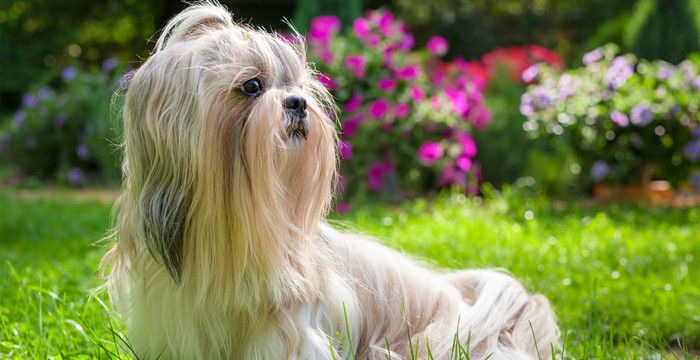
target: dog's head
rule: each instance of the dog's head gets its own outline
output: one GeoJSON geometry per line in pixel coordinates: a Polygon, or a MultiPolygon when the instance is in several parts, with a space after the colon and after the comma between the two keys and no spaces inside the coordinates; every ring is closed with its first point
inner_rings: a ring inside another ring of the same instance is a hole
{"type": "Polygon", "coordinates": [[[278,256],[280,246],[295,246],[278,242],[314,232],[331,199],[336,157],[336,136],[332,119],[332,100],[305,61],[303,42],[294,43],[277,36],[233,23],[229,13],[220,6],[198,5],[189,8],[172,19],[161,34],[154,52],[134,74],[128,86],[124,105],[125,149],[124,169],[126,190],[121,225],[133,240],[140,243],[178,280],[184,267],[218,266],[204,263],[214,261],[218,252],[236,257],[278,256]]]}

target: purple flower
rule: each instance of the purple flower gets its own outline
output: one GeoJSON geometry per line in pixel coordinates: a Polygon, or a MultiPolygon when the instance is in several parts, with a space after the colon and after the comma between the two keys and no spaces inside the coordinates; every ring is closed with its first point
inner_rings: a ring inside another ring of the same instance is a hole
{"type": "Polygon", "coordinates": [[[90,157],[90,153],[88,148],[87,145],[83,144],[79,144],[76,149],[76,153],[81,160],[88,160],[90,157]]]}
{"type": "Polygon", "coordinates": [[[419,157],[422,162],[427,165],[431,165],[441,158],[443,154],[443,149],[439,143],[431,141],[426,141],[419,147],[418,154],[419,157]]]}
{"type": "Polygon", "coordinates": [[[335,33],[340,29],[341,25],[339,18],[335,16],[318,16],[313,18],[310,25],[309,38],[311,42],[315,42],[323,44],[326,44],[335,33]]]}
{"type": "Polygon", "coordinates": [[[105,72],[110,72],[117,67],[118,63],[118,60],[114,57],[110,57],[103,62],[102,66],[102,70],[105,72]]]}
{"type": "Polygon", "coordinates": [[[609,88],[614,90],[620,88],[632,75],[634,71],[633,66],[625,57],[621,56],[616,56],[613,60],[610,67],[605,75],[605,79],[606,83],[609,88]]]}
{"type": "Polygon", "coordinates": [[[699,158],[700,160],[700,142],[699,140],[695,140],[690,142],[684,146],[683,151],[685,156],[689,161],[694,162],[698,161],[699,158]]]}
{"type": "Polygon", "coordinates": [[[388,92],[395,90],[397,85],[395,80],[390,78],[382,78],[377,82],[377,86],[381,91],[388,92]]]}
{"type": "Polygon", "coordinates": [[[610,115],[610,117],[613,123],[620,127],[626,127],[629,125],[629,121],[628,117],[624,114],[618,111],[613,111],[610,115]]]}
{"type": "Polygon", "coordinates": [[[54,123],[56,127],[62,127],[65,123],[67,119],[65,114],[61,113],[58,113],[55,118],[54,123]]]}
{"type": "Polygon", "coordinates": [[[74,186],[81,185],[85,182],[85,175],[84,173],[81,169],[73,167],[75,168],[70,168],[67,173],[67,181],[69,184],[74,186]]]}
{"type": "Polygon", "coordinates": [[[608,175],[609,171],[609,166],[603,161],[599,160],[594,163],[591,169],[591,176],[593,180],[593,181],[598,182],[605,178],[608,175]]]}
{"type": "Polygon", "coordinates": [[[592,63],[600,61],[603,57],[604,53],[602,48],[599,48],[592,50],[584,54],[583,55],[583,64],[585,65],[592,64],[592,63]]]}
{"type": "Polygon", "coordinates": [[[689,182],[692,187],[697,190],[700,190],[700,171],[694,171],[691,175],[689,182]]]}
{"type": "Polygon", "coordinates": [[[572,76],[568,74],[563,74],[560,78],[558,83],[559,89],[559,98],[562,100],[568,99],[570,97],[575,94],[580,82],[579,78],[572,76]]]}
{"type": "Polygon", "coordinates": [[[425,93],[420,87],[416,86],[412,86],[411,89],[411,99],[415,101],[422,101],[425,97],[425,93]]]}
{"type": "Polygon", "coordinates": [[[402,39],[399,45],[399,50],[405,51],[409,51],[414,47],[415,43],[415,39],[413,35],[411,34],[405,34],[402,39]]]}
{"type": "Polygon", "coordinates": [[[545,108],[549,107],[552,103],[550,96],[545,89],[541,88],[537,88],[535,92],[535,100],[536,98],[538,104],[540,108],[545,108]]]}
{"type": "Polygon", "coordinates": [[[383,179],[385,175],[391,173],[394,168],[393,163],[389,162],[382,163],[381,162],[377,162],[370,164],[367,178],[369,188],[376,191],[382,188],[383,179]]]}
{"type": "Polygon", "coordinates": [[[446,39],[440,36],[434,36],[428,40],[426,46],[429,52],[433,55],[443,55],[448,51],[449,45],[446,39]]]}
{"type": "Polygon", "coordinates": [[[347,101],[347,102],[344,107],[344,111],[347,113],[351,113],[355,111],[361,106],[362,102],[362,98],[361,93],[357,92],[347,101]]]}
{"type": "Polygon", "coordinates": [[[692,82],[693,86],[696,90],[700,90],[700,76],[697,76],[693,78],[692,82]]]}
{"type": "Polygon", "coordinates": [[[639,126],[645,126],[649,124],[653,120],[654,116],[653,112],[649,106],[644,104],[640,104],[633,107],[630,114],[630,119],[632,124],[639,126]]]}
{"type": "Polygon", "coordinates": [[[24,110],[18,110],[15,114],[13,118],[13,124],[15,128],[20,129],[24,127],[26,120],[26,114],[24,110]]]}
{"type": "Polygon", "coordinates": [[[336,206],[336,212],[340,215],[346,215],[350,213],[351,212],[351,208],[349,204],[346,202],[339,202],[336,206]]]}
{"type": "Polygon", "coordinates": [[[417,66],[413,65],[408,65],[404,67],[396,70],[395,74],[398,79],[405,80],[411,80],[415,79],[418,75],[419,71],[417,66]]]}
{"type": "Polygon", "coordinates": [[[522,72],[522,79],[525,83],[529,83],[535,80],[539,72],[539,69],[537,65],[532,65],[526,69],[522,72]]]}
{"type": "Polygon", "coordinates": [[[344,140],[340,142],[339,149],[339,153],[342,160],[348,160],[352,158],[353,154],[353,150],[351,142],[345,141],[344,140]]]}
{"type": "Polygon", "coordinates": [[[324,74],[320,73],[322,74],[318,74],[318,79],[320,83],[330,90],[334,90],[338,88],[338,85],[333,78],[328,75],[324,74]]]}
{"type": "Polygon", "coordinates": [[[383,99],[377,99],[369,105],[369,111],[372,116],[376,118],[382,118],[387,112],[389,108],[389,103],[387,100],[383,99]]]}
{"type": "Polygon", "coordinates": [[[598,48],[586,53],[585,53],[582,60],[584,65],[587,65],[596,62],[600,61],[603,57],[604,56],[604,52],[603,48],[598,48]]]}
{"type": "Polygon", "coordinates": [[[359,79],[363,79],[365,75],[365,61],[363,55],[348,55],[345,60],[345,65],[351,70],[355,77],[359,79]]]}
{"type": "Polygon", "coordinates": [[[27,93],[23,95],[22,100],[22,106],[23,106],[27,108],[31,108],[35,107],[38,103],[38,99],[35,95],[30,93],[27,93]]]}
{"type": "Polygon", "coordinates": [[[77,72],[76,68],[72,66],[68,66],[63,69],[61,75],[63,81],[68,82],[74,78],[76,76],[77,72]]]}
{"type": "Polygon", "coordinates": [[[665,66],[661,66],[663,67],[660,67],[657,73],[657,79],[661,80],[665,80],[669,78],[674,75],[674,71],[672,68],[665,66]]]}
{"type": "Polygon", "coordinates": [[[691,133],[692,137],[696,138],[700,138],[700,126],[696,126],[691,133]]]}
{"type": "Polygon", "coordinates": [[[353,118],[350,118],[344,121],[342,127],[342,132],[344,136],[348,137],[352,137],[356,132],[359,125],[359,121],[358,121],[357,117],[353,118]]]}
{"type": "Polygon", "coordinates": [[[535,113],[535,109],[533,100],[531,94],[527,93],[526,93],[521,96],[521,101],[519,109],[521,114],[525,116],[533,115],[535,113]]]}
{"type": "Polygon", "coordinates": [[[42,87],[39,91],[39,96],[40,98],[45,100],[49,98],[54,95],[54,93],[50,88],[46,87],[42,87]]]}
{"type": "Polygon", "coordinates": [[[394,114],[395,118],[399,119],[404,117],[408,115],[410,111],[410,107],[408,104],[404,103],[399,103],[395,105],[394,110],[394,114]]]}

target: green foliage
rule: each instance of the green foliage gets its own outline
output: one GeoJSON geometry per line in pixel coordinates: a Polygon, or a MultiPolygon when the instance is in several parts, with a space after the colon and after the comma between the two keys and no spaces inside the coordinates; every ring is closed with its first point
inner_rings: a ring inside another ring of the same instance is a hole
{"type": "MultiPolygon", "coordinates": [[[[545,198],[525,198],[506,186],[501,194],[491,192],[488,200],[470,199],[460,195],[445,196],[433,201],[416,200],[396,209],[355,202],[356,212],[342,220],[345,226],[379,237],[388,245],[405,251],[444,268],[505,267],[531,290],[543,293],[551,300],[563,332],[565,359],[640,359],[675,358],[667,352],[669,346],[696,349],[700,346],[700,324],[696,320],[700,310],[696,300],[700,294],[700,286],[694,279],[700,278],[700,242],[700,208],[681,209],[647,208],[632,206],[593,207],[572,203],[561,203],[545,198]]],[[[100,283],[96,270],[106,247],[96,244],[109,224],[111,203],[86,199],[62,192],[44,197],[35,193],[0,192],[0,287],[0,357],[14,359],[61,357],[66,358],[129,358],[122,352],[119,356],[115,344],[122,343],[123,326],[107,310],[105,293],[93,298],[91,293],[100,283]]]]}
{"type": "Polygon", "coordinates": [[[95,69],[84,71],[74,66],[65,67],[59,79],[37,86],[23,96],[23,105],[0,132],[1,143],[0,148],[4,162],[27,176],[34,176],[43,181],[56,181],[73,185],[82,185],[91,179],[115,183],[119,179],[118,164],[120,157],[117,145],[121,134],[120,121],[114,121],[111,101],[113,93],[120,85],[122,68],[117,68],[118,62],[114,57],[106,61],[101,69],[95,69]]]}
{"type": "Polygon", "coordinates": [[[691,52],[700,51],[700,6],[698,0],[640,0],[636,10],[629,22],[627,32],[624,39],[627,50],[642,58],[651,60],[662,59],[675,64],[686,58],[691,52]]]}
{"type": "Polygon", "coordinates": [[[301,32],[306,32],[312,19],[317,16],[322,15],[335,15],[340,19],[343,26],[347,26],[351,25],[353,20],[361,16],[361,0],[298,0],[293,19],[296,29],[301,32]]]}

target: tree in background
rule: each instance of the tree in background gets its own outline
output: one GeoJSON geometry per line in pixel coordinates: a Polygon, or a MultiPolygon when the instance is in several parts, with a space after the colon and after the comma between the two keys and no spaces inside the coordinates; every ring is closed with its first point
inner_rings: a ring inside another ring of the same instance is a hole
{"type": "Polygon", "coordinates": [[[624,44],[627,50],[643,58],[652,60],[661,59],[675,64],[683,60],[692,52],[700,50],[700,0],[641,0],[634,14],[629,22],[624,44]]]}

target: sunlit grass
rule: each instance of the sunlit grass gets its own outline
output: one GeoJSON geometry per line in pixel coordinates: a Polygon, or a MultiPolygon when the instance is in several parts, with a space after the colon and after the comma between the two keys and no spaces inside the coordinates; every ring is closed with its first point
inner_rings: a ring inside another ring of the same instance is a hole
{"type": "MultiPolygon", "coordinates": [[[[574,203],[553,204],[544,199],[534,200],[506,194],[481,203],[458,196],[446,196],[434,201],[415,201],[398,208],[353,204],[355,211],[343,220],[349,227],[378,237],[387,244],[445,268],[498,267],[507,269],[530,289],[548,295],[556,310],[563,333],[565,358],[632,359],[683,358],[700,347],[700,284],[695,279],[700,279],[700,209],[675,209],[628,206],[587,207],[574,203]]],[[[91,297],[91,291],[99,285],[97,267],[105,248],[96,244],[108,227],[111,203],[67,196],[33,197],[19,196],[16,192],[0,191],[0,358],[39,358],[56,357],[113,358],[120,355],[114,344],[120,342],[121,325],[104,308],[105,295],[91,297]]]]}

